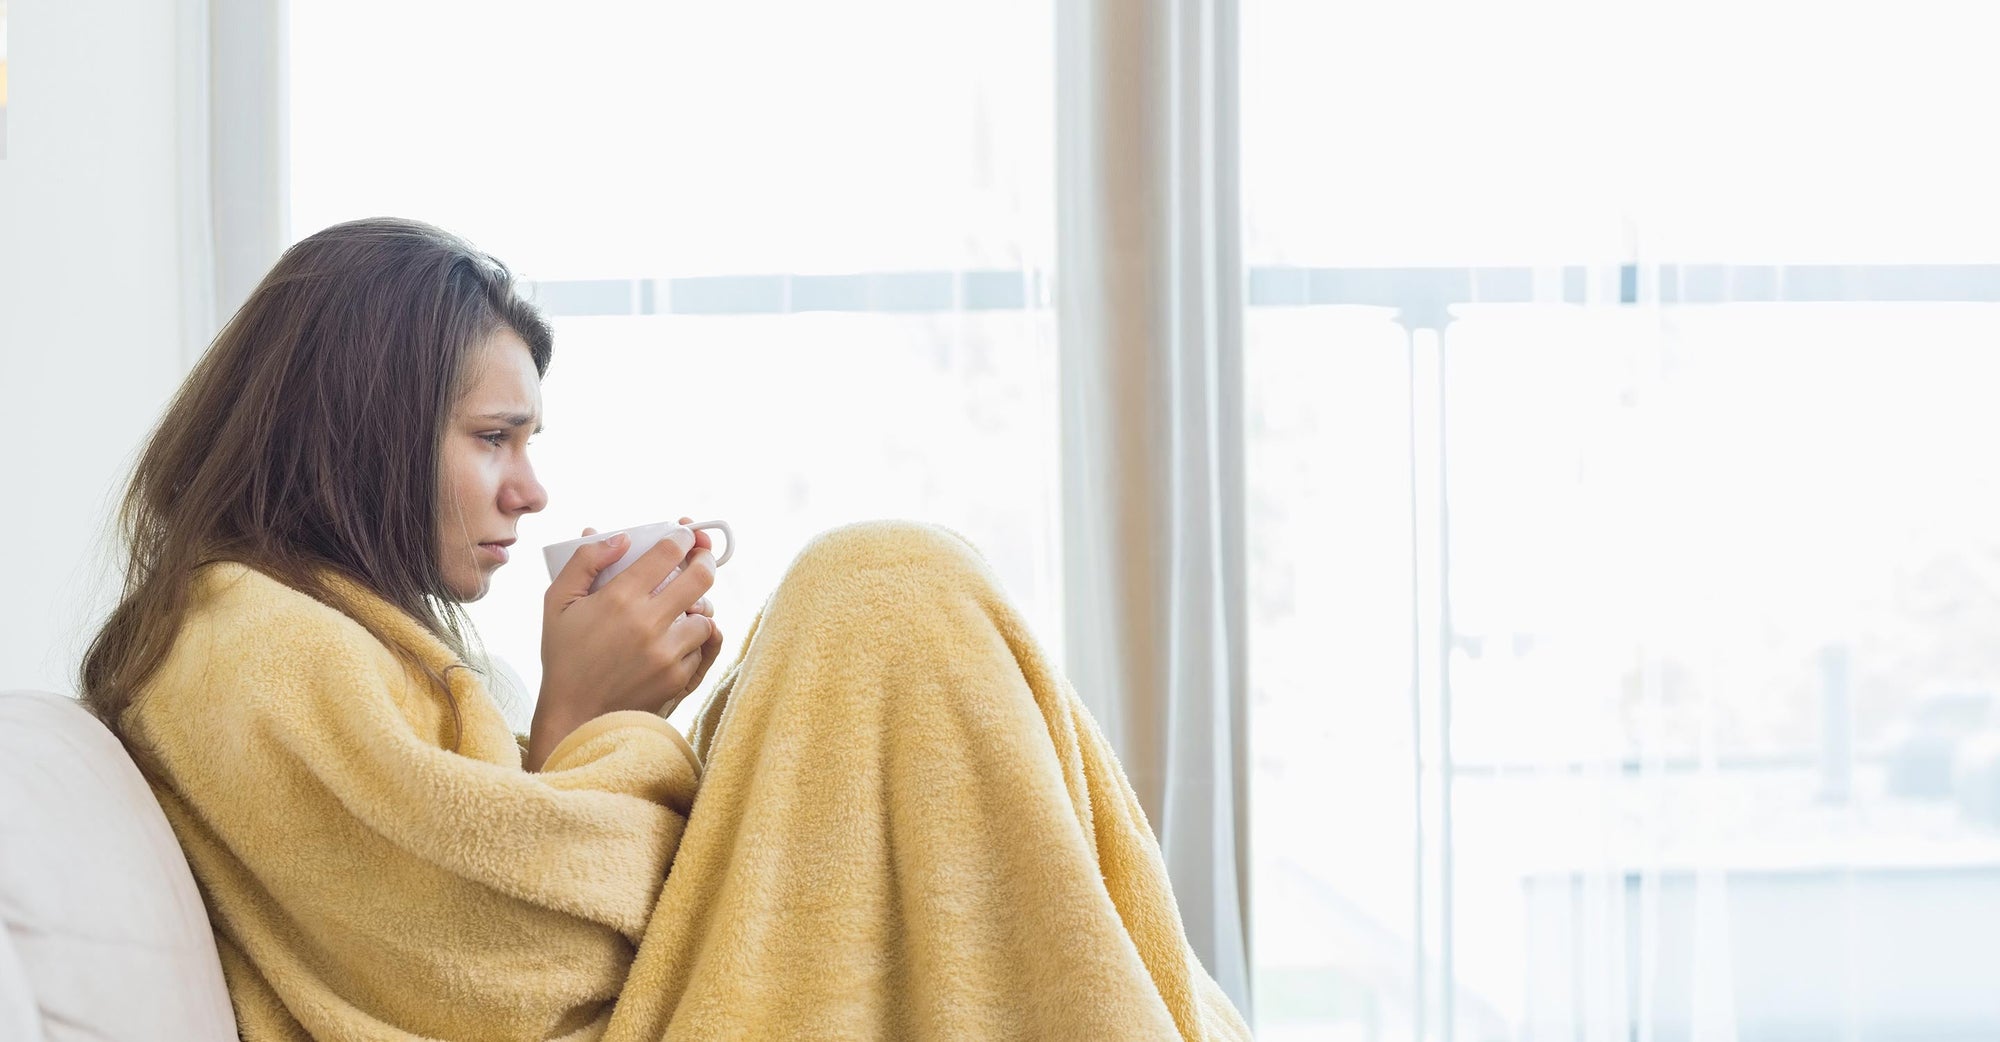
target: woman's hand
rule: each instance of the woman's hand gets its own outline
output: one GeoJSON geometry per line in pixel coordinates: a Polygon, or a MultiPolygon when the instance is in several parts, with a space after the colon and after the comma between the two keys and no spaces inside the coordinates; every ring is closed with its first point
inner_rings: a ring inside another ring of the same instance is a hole
{"type": "MultiPolygon", "coordinates": [[[[662,712],[671,713],[673,706],[695,691],[719,656],[723,639],[722,631],[713,622],[714,610],[712,604],[705,595],[697,599],[688,610],[688,614],[702,615],[710,620],[710,637],[701,647],[701,659],[693,677],[685,689],[671,699],[669,704],[662,712]]],[[[696,530],[694,534],[696,548],[712,552],[713,542],[708,530],[696,530]]],[[[681,517],[677,523],[684,525],[692,523],[693,519],[689,517],[681,517]]],[[[587,529],[585,534],[595,534],[587,529]]]]}
{"type": "Polygon", "coordinates": [[[588,591],[594,579],[628,549],[629,538],[622,535],[581,547],[550,586],[544,603],[543,679],[523,766],[537,771],[560,741],[584,722],[609,712],[632,709],[663,713],[696,688],[719,653],[721,638],[704,595],[713,583],[716,566],[705,533],[697,532],[664,539],[594,594],[588,591]],[[681,572],[656,595],[651,592],[678,566],[681,572]]]}

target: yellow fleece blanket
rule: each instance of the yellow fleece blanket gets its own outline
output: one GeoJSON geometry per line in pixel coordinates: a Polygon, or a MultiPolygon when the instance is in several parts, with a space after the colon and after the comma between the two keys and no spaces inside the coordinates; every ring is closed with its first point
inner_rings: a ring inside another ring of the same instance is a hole
{"type": "Polygon", "coordinates": [[[1243,1021],[1188,949],[1155,840],[1110,749],[969,544],[943,528],[905,523],[869,523],[822,534],[802,553],[758,616],[687,741],[660,716],[629,711],[600,717],[561,742],[539,775],[522,771],[519,746],[479,680],[406,616],[354,589],[359,611],[445,672],[461,714],[457,751],[446,702],[352,619],[241,565],[216,565],[200,575],[197,604],[164,667],[122,720],[124,732],[182,842],[207,901],[245,1040],[1081,1039],[1248,1039],[1243,1021]]]}

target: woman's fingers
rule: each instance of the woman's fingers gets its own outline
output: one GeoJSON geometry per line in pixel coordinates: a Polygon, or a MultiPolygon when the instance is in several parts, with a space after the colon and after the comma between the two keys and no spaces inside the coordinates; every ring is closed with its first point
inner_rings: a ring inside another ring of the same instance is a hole
{"type": "Polygon", "coordinates": [[[711,625],[709,636],[691,656],[692,661],[688,665],[688,677],[682,688],[683,696],[690,694],[698,687],[719,656],[723,638],[719,628],[711,625]]]}
{"type": "MultiPolygon", "coordinates": [[[[686,537],[687,529],[677,529],[638,557],[626,570],[603,588],[607,591],[616,591],[620,599],[629,599],[629,603],[640,604],[674,572],[693,549],[692,540],[681,542],[686,537]]],[[[670,615],[661,611],[653,616],[654,621],[679,615],[684,608],[676,607],[670,615]]],[[[685,606],[708,588],[703,586],[681,603],[685,606]]]]}
{"type": "Polygon", "coordinates": [[[708,549],[694,548],[689,553],[679,572],[655,598],[656,602],[676,616],[690,612],[693,605],[712,588],[716,572],[713,553],[708,549]]]}
{"type": "MultiPolygon", "coordinates": [[[[723,642],[723,634],[719,627],[712,624],[709,639],[703,644],[703,658],[701,670],[704,675],[719,655],[723,642]]],[[[697,682],[701,679],[698,675],[697,682]]]]}
{"type": "Polygon", "coordinates": [[[662,637],[669,660],[677,662],[685,659],[690,652],[699,652],[702,646],[710,640],[714,627],[712,621],[705,616],[689,614],[681,617],[666,630],[662,637]]]}
{"type": "Polygon", "coordinates": [[[699,686],[701,653],[698,648],[681,664],[686,678],[679,683],[680,691],[678,698],[683,699],[693,692],[695,688],[699,686]]]}
{"type": "MultiPolygon", "coordinates": [[[[713,550],[713,540],[707,530],[697,530],[695,534],[695,547],[713,550]]],[[[683,516],[678,520],[677,524],[686,525],[693,523],[693,518],[683,516]]]]}
{"type": "Polygon", "coordinates": [[[676,697],[683,697],[698,684],[705,670],[704,660],[709,654],[709,645],[713,643],[715,630],[711,621],[704,616],[688,615],[676,622],[663,636],[666,651],[673,665],[667,678],[669,687],[676,692],[676,697]]]}

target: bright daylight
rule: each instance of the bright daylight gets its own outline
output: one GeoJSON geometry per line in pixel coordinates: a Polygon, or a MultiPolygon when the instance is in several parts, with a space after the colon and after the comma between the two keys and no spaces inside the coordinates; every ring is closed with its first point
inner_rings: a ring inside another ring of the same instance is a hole
{"type": "Polygon", "coordinates": [[[0,458],[15,507],[0,524],[0,1038],[189,1040],[1160,1039],[1286,1042],[1987,1042],[2000,1031],[2000,337],[2000,10],[1975,0],[1832,4],[1785,0],[1063,0],[741,0],[117,0],[92,6],[0,0],[0,349],[19,434],[0,458]]]}

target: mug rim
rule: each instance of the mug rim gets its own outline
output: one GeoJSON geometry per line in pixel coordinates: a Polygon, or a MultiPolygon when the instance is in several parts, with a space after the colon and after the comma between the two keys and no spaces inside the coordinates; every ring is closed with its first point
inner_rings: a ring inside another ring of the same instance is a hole
{"type": "Polygon", "coordinates": [[[676,522],[651,522],[543,545],[545,564],[552,580],[579,548],[587,543],[600,542],[619,534],[632,534],[648,529],[659,527],[669,530],[673,528],[686,528],[691,531],[703,529],[720,529],[725,539],[724,552],[714,560],[718,568],[734,555],[734,534],[728,522],[720,519],[683,523],[676,522]],[[559,563],[555,558],[559,551],[563,557],[559,563]]]}

